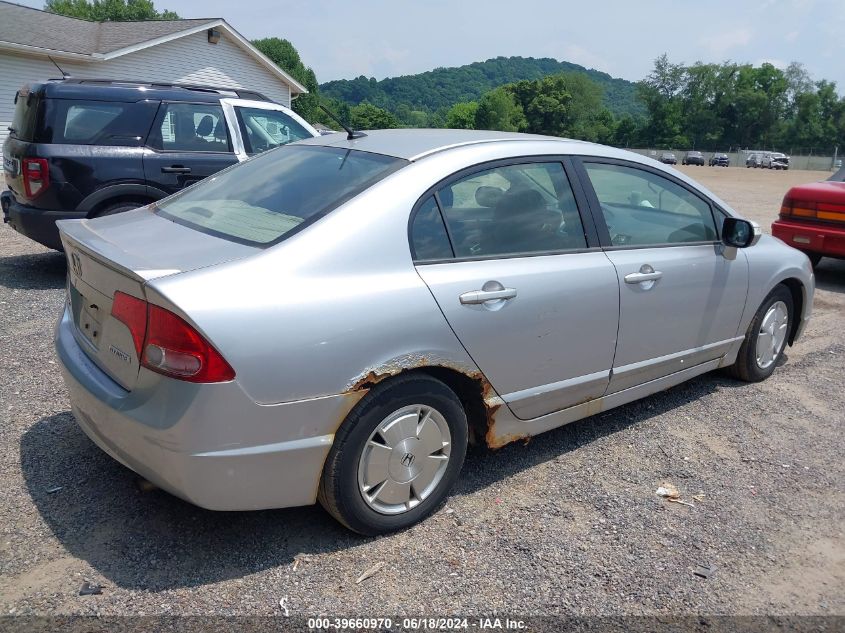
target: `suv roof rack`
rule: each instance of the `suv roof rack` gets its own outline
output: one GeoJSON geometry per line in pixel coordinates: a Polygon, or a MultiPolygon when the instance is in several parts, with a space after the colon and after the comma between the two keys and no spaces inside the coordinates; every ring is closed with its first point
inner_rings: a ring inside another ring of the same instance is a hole
{"type": "Polygon", "coordinates": [[[139,86],[148,86],[152,88],[169,89],[179,89],[218,94],[262,101],[272,101],[260,92],[249,90],[194,84],[170,82],[148,81],[121,79],[93,78],[64,78],[62,79],[51,79],[51,81],[75,84],[90,84],[124,86],[130,87],[139,86]]]}

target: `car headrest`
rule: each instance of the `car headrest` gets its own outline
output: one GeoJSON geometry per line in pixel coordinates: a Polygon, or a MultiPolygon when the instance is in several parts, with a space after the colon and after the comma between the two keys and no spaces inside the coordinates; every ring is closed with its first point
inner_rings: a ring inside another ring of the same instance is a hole
{"type": "Polygon", "coordinates": [[[203,137],[208,136],[213,133],[214,127],[214,121],[212,115],[205,115],[200,121],[196,128],[196,134],[203,137]]]}
{"type": "Polygon", "coordinates": [[[477,204],[481,207],[491,208],[496,206],[501,199],[505,192],[497,187],[489,186],[480,186],[475,193],[475,199],[477,204]]]}

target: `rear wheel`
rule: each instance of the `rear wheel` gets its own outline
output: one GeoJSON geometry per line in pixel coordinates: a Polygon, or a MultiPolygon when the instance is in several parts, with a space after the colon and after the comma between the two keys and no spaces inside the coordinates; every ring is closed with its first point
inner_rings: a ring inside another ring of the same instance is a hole
{"type": "Polygon", "coordinates": [[[101,217],[113,215],[139,208],[145,205],[146,203],[138,201],[122,201],[105,206],[95,213],[93,217],[101,217]]]}
{"type": "Polygon", "coordinates": [[[466,416],[460,401],[453,391],[440,381],[426,375],[408,375],[380,384],[367,394],[343,423],[336,434],[334,444],[326,461],[317,498],[325,509],[351,530],[367,535],[386,533],[406,528],[426,517],[445,499],[460,473],[467,447],[468,430],[466,416]]]}
{"type": "Polygon", "coordinates": [[[793,302],[791,293],[784,285],[778,285],[765,299],[752,320],[738,354],[736,363],[728,370],[735,377],[748,382],[759,382],[769,377],[774,371],[781,357],[786,344],[793,320],[793,302]]]}

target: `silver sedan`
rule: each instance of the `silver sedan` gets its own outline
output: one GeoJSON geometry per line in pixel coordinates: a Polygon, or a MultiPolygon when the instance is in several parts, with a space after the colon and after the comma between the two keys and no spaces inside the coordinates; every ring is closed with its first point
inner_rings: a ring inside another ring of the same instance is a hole
{"type": "Polygon", "coordinates": [[[695,182],[656,161],[610,147],[552,138],[493,132],[434,130],[373,131],[355,139],[336,133],[264,153],[149,207],[101,219],[60,222],[69,271],[67,303],[56,332],[56,346],[77,421],[105,452],[160,487],[199,506],[217,510],[248,510],[320,503],[350,529],[370,535],[407,527],[437,509],[459,476],[469,441],[495,448],[621,405],[722,367],[746,382],[763,380],[776,369],[786,345],[797,341],[810,315],[815,280],[807,257],[761,231],[695,182]]]}

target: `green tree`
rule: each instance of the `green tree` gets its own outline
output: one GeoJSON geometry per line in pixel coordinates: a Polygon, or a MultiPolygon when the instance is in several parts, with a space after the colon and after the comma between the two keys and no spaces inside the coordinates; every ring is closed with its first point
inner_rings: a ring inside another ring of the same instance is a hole
{"type": "Polygon", "coordinates": [[[299,82],[308,90],[308,94],[300,94],[293,102],[293,109],[302,117],[311,122],[320,122],[329,125],[333,123],[326,116],[319,107],[320,103],[319,86],[314,71],[303,63],[297,50],[289,40],[274,37],[253,40],[252,44],[278,66],[299,82]]]}
{"type": "Polygon", "coordinates": [[[350,124],[352,128],[359,130],[388,129],[399,127],[399,121],[393,114],[382,108],[380,108],[367,102],[364,102],[350,108],[350,124]]]}
{"type": "Polygon", "coordinates": [[[522,108],[511,93],[503,88],[497,88],[483,95],[477,107],[475,125],[476,129],[507,131],[517,131],[525,128],[527,123],[522,108]]]}
{"type": "Polygon", "coordinates": [[[151,0],[47,0],[43,10],[56,14],[93,21],[130,21],[153,20],[175,20],[180,18],[175,12],[167,10],[158,11],[151,0]]]}
{"type": "Polygon", "coordinates": [[[475,129],[476,117],[479,105],[476,101],[464,102],[457,103],[447,112],[445,123],[446,127],[452,129],[475,129]]]}

